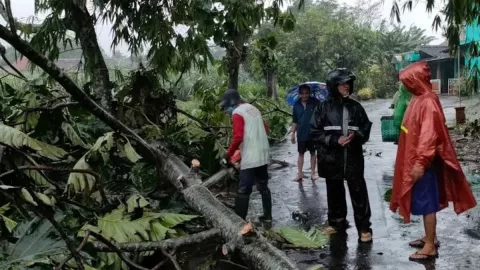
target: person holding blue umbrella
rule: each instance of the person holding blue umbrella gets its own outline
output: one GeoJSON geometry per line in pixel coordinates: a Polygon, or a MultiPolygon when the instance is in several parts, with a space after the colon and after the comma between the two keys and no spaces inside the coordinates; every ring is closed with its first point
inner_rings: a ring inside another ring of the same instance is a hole
{"type": "Polygon", "coordinates": [[[296,181],[301,182],[303,181],[303,174],[304,156],[307,151],[310,151],[311,178],[312,182],[317,179],[316,172],[316,158],[315,147],[311,137],[310,122],[315,108],[320,101],[317,99],[311,96],[311,87],[307,84],[301,84],[298,89],[300,97],[295,103],[293,107],[293,118],[291,130],[291,140],[293,144],[297,143],[298,153],[298,172],[296,181]]]}

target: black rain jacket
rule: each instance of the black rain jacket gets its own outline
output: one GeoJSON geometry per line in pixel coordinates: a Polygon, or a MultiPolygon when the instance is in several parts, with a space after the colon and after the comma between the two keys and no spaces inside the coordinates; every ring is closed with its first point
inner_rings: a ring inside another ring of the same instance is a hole
{"type": "MultiPolygon", "coordinates": [[[[360,177],[363,178],[364,170],[363,144],[369,140],[370,132],[372,124],[369,119],[364,109],[360,103],[348,97],[346,98],[340,96],[336,86],[329,86],[330,95],[328,99],[317,106],[313,114],[311,121],[311,131],[312,137],[317,149],[318,174],[321,178],[348,180],[360,177]],[[346,135],[351,131],[355,133],[354,139],[347,146],[343,147],[338,143],[339,138],[346,135]]],[[[353,91],[353,81],[350,88],[351,94],[353,91]]]]}

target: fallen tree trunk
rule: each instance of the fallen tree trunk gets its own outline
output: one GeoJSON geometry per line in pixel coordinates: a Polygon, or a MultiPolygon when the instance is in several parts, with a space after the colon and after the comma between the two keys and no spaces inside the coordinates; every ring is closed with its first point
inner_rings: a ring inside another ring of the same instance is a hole
{"type": "MultiPolygon", "coordinates": [[[[215,228],[200,233],[194,234],[188,236],[168,239],[161,241],[156,241],[133,243],[117,243],[116,245],[121,251],[133,253],[140,252],[161,250],[162,249],[168,250],[172,249],[176,249],[191,245],[200,244],[204,242],[213,240],[217,238],[221,237],[221,231],[215,228]]],[[[93,245],[96,250],[104,252],[116,252],[103,243],[95,242],[93,245]]]]}
{"type": "MultiPolygon", "coordinates": [[[[145,159],[156,166],[175,187],[180,190],[185,187],[183,194],[189,206],[205,216],[217,228],[221,229],[224,240],[231,241],[245,224],[243,220],[214,197],[207,188],[201,185],[201,180],[190,172],[189,167],[182,162],[177,156],[170,153],[165,145],[159,143],[158,148],[150,145],[131,129],[121,122],[100,106],[91,98],[64,72],[54,63],[39,53],[28,43],[15,34],[11,32],[5,27],[0,25],[0,36],[34,64],[41,68],[60,84],[72,97],[99,119],[115,130],[123,133],[135,140],[136,146],[145,159]],[[160,162],[161,168],[157,167],[160,162]]],[[[262,236],[252,239],[251,243],[243,245],[237,247],[245,261],[253,268],[262,270],[297,269],[285,254],[268,243],[262,236]]]]}

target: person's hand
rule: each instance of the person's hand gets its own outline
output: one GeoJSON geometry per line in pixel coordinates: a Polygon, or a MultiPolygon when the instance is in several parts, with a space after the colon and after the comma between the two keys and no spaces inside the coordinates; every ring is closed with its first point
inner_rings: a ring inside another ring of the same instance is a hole
{"type": "Polygon", "coordinates": [[[342,146],[344,147],[345,146],[350,143],[353,139],[355,135],[354,136],[354,132],[350,132],[348,136],[349,137],[341,136],[339,139],[338,143],[342,146]]]}
{"type": "Polygon", "coordinates": [[[350,143],[354,138],[355,137],[355,133],[353,132],[349,132],[348,137],[347,137],[345,142],[344,145],[346,145],[350,143]]]}
{"type": "Polygon", "coordinates": [[[347,138],[343,136],[341,136],[338,141],[338,143],[339,145],[344,146],[346,141],[347,141],[347,138]]]}
{"type": "Polygon", "coordinates": [[[292,133],[291,140],[292,144],[296,144],[296,138],[295,133],[292,133]]]}
{"type": "Polygon", "coordinates": [[[410,175],[412,179],[413,182],[415,182],[419,180],[423,176],[425,172],[423,168],[424,167],[422,167],[418,165],[414,165],[411,171],[410,175]]]}

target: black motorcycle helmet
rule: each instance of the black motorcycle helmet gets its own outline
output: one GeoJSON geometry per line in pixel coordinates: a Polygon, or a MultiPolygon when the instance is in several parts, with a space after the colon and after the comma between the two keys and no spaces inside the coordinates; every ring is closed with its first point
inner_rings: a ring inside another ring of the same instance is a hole
{"type": "Polygon", "coordinates": [[[328,73],[327,77],[327,81],[326,84],[331,96],[334,97],[339,97],[339,93],[337,87],[339,85],[343,83],[348,83],[350,86],[350,94],[354,93],[353,92],[354,81],[356,80],[356,77],[354,73],[345,68],[336,68],[328,73]]]}
{"type": "Polygon", "coordinates": [[[227,90],[223,95],[220,102],[220,106],[223,111],[224,111],[229,107],[238,105],[239,103],[243,103],[243,101],[240,96],[240,95],[237,90],[233,89],[227,89],[227,90]]]}

